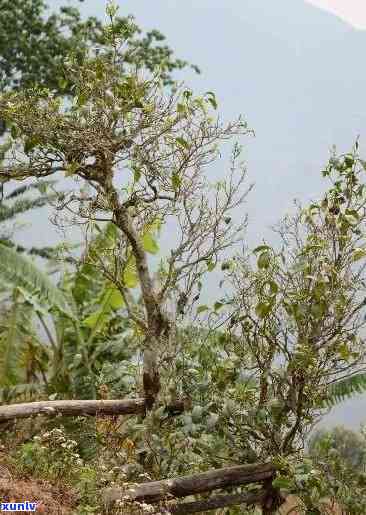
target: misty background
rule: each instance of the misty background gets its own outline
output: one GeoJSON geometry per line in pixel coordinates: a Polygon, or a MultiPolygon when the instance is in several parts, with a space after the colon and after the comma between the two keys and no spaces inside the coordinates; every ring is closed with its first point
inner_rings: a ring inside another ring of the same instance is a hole
{"type": "MultiPolygon", "coordinates": [[[[253,246],[265,239],[274,241],[271,226],[293,209],[293,200],[297,198],[304,202],[318,198],[328,185],[320,173],[328,159],[332,145],[336,145],[338,152],[348,152],[359,135],[360,152],[366,157],[366,71],[363,58],[366,45],[366,32],[353,27],[334,15],[302,0],[221,0],[119,0],[119,16],[134,14],[138,25],[145,30],[156,28],[166,36],[168,44],[178,57],[198,65],[202,73],[198,76],[188,69],[174,75],[198,94],[211,90],[217,94],[220,114],[226,120],[242,114],[256,135],[243,140],[248,171],[248,184],[254,182],[255,186],[248,198],[245,208],[249,220],[246,241],[253,246]]],[[[16,238],[20,243],[39,246],[54,244],[62,237],[48,221],[49,211],[44,209],[29,216],[26,227],[19,231],[16,238]]],[[[321,425],[343,424],[351,428],[358,428],[361,422],[366,422],[366,395],[360,395],[336,408],[323,420],[321,425]]],[[[83,14],[105,19],[105,0],[86,0],[79,5],[83,14]]],[[[227,172],[225,161],[217,163],[210,172],[215,179],[227,172]]],[[[67,4],[68,0],[48,0],[51,9],[67,4]]],[[[66,238],[77,241],[76,233],[69,233],[66,238]]]]}

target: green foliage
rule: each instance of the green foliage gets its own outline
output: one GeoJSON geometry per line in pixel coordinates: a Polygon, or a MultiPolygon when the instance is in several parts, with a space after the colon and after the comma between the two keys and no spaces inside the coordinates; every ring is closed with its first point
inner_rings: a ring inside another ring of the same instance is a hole
{"type": "MultiPolygon", "coordinates": [[[[111,23],[95,37],[102,50],[97,57],[93,51],[69,59],[64,68],[63,91],[73,91],[73,101],[67,105],[48,87],[3,94],[0,100],[0,113],[12,128],[19,160],[6,159],[2,174],[20,179],[50,175],[60,171],[72,179],[86,181],[92,196],[81,191],[77,214],[87,225],[88,241],[78,268],[65,270],[56,287],[30,262],[5,245],[0,246],[0,276],[7,292],[14,290],[43,326],[47,368],[43,378],[48,396],[81,398],[141,396],[152,354],[162,383],[155,405],[142,417],[98,418],[95,439],[113,472],[102,486],[183,475],[235,463],[273,462],[279,471],[273,487],[299,495],[306,510],[318,513],[331,488],[324,466],[301,454],[303,443],[329,396],[329,385],[340,376],[354,373],[366,356],[360,334],[365,316],[363,269],[366,249],[364,166],[355,149],[353,153],[331,159],[324,174],[332,183],[322,199],[286,218],[279,227],[282,249],[263,244],[253,250],[220,259],[223,252],[237,241],[229,212],[240,205],[233,175],[210,188],[203,180],[202,168],[217,156],[216,142],[248,131],[243,119],[224,127],[207,115],[218,107],[212,92],[198,98],[185,89],[171,91],[167,99],[161,81],[168,68],[145,79],[119,65],[128,63],[128,53],[120,53],[119,39],[133,46],[133,38],[138,32],[132,21],[121,21],[110,6],[111,23]],[[148,254],[157,255],[160,225],[174,216],[179,223],[179,243],[153,276],[148,254]],[[196,325],[184,313],[199,299],[205,274],[212,271],[222,274],[227,293],[191,311],[207,316],[196,325]],[[187,407],[183,413],[171,413],[171,402],[183,398],[187,407]]],[[[52,445],[47,435],[43,446],[36,442],[24,448],[20,458],[31,469],[59,477],[62,467],[81,467],[72,445],[61,439],[64,458],[53,448],[50,463],[46,453],[52,445]]],[[[19,332],[17,299],[9,300],[9,313],[14,314],[3,342],[5,370],[12,347],[22,354],[25,342],[19,332]]],[[[5,386],[23,380],[18,359],[5,386]]],[[[76,187],[69,198],[65,193],[62,208],[77,199],[76,187]]],[[[339,460],[331,463],[345,480],[350,471],[339,467],[339,460]]],[[[339,501],[349,506],[348,490],[335,495],[339,501]]],[[[241,149],[235,145],[231,164],[233,171],[241,149]]],[[[349,393],[357,387],[348,384],[349,393]]]]}
{"type": "Polygon", "coordinates": [[[0,329],[0,387],[5,388],[12,387],[21,384],[35,376],[39,369],[42,359],[38,343],[37,338],[32,329],[29,318],[31,309],[19,300],[20,295],[18,291],[14,288],[12,301],[11,305],[1,314],[0,329]],[[33,371],[28,367],[23,367],[27,360],[27,353],[31,354],[32,358],[29,363],[33,362],[33,371]]]}
{"type": "Polygon", "coordinates": [[[312,436],[309,442],[309,453],[314,459],[318,459],[325,450],[330,454],[333,449],[338,453],[344,465],[356,472],[363,472],[366,464],[366,441],[363,433],[359,433],[341,426],[336,426],[330,430],[319,430],[312,436]]]}
{"type": "Polygon", "coordinates": [[[327,393],[327,397],[326,402],[328,406],[333,406],[358,394],[366,392],[366,373],[359,373],[346,378],[342,380],[337,381],[328,387],[327,393]]]}
{"type": "Polygon", "coordinates": [[[1,200],[0,205],[0,224],[11,220],[20,214],[22,214],[31,210],[45,206],[51,201],[56,199],[57,197],[56,193],[48,194],[46,189],[55,182],[51,181],[44,181],[19,187],[14,189],[1,200]],[[24,194],[32,191],[35,190],[42,194],[34,198],[24,197],[24,194]],[[14,200],[15,202],[9,203],[14,200]]]}
{"type": "MultiPolygon", "coordinates": [[[[309,449],[313,464],[317,468],[320,480],[317,488],[313,495],[313,501],[322,497],[335,502],[344,512],[359,515],[363,515],[366,502],[366,477],[365,473],[366,457],[366,442],[364,428],[359,434],[341,427],[337,427],[328,431],[320,431],[314,435],[310,442],[309,449]]],[[[310,497],[309,491],[305,496],[310,497]]]]}
{"type": "MultiPolygon", "coordinates": [[[[82,33],[86,31],[87,25],[81,22],[77,10],[68,8],[60,14],[44,17],[46,6],[43,0],[12,1],[2,0],[0,6],[2,14],[1,21],[0,52],[2,67],[0,82],[2,89],[10,87],[20,87],[32,85],[36,82],[40,82],[54,88],[58,88],[58,82],[60,75],[60,66],[64,57],[74,49],[80,55],[83,49],[83,38],[82,33]],[[75,28],[75,33],[70,36],[75,28]]],[[[95,30],[96,20],[89,20],[90,28],[95,30]]]]}
{"type": "Polygon", "coordinates": [[[73,319],[74,314],[65,296],[52,282],[46,274],[38,269],[28,258],[21,255],[14,250],[0,243],[0,275],[2,288],[16,288],[24,298],[26,302],[35,307],[41,314],[53,309],[58,309],[66,315],[73,319]]]}
{"type": "Polygon", "coordinates": [[[104,290],[100,302],[100,309],[87,317],[82,324],[90,328],[95,332],[103,329],[108,319],[108,317],[111,311],[121,308],[124,304],[124,302],[121,293],[114,287],[111,285],[106,287],[105,292],[104,290]]]}
{"type": "MultiPolygon", "coordinates": [[[[3,317],[0,340],[2,354],[0,360],[2,373],[0,386],[4,388],[12,387],[12,395],[23,395],[25,390],[14,387],[31,380],[37,382],[41,379],[44,390],[51,394],[85,397],[95,397],[99,374],[108,369],[111,376],[106,380],[111,387],[118,383],[118,388],[125,388],[120,376],[111,370],[115,361],[119,362],[122,357],[129,358],[135,346],[129,344],[122,347],[118,344],[129,327],[128,321],[122,315],[124,304],[120,291],[109,281],[101,276],[93,265],[93,261],[102,247],[115,241],[115,228],[111,225],[99,233],[93,240],[85,257],[85,262],[74,274],[65,274],[59,285],[55,286],[44,272],[37,268],[31,261],[11,248],[0,245],[1,263],[1,283],[4,291],[14,291],[16,296],[8,301],[7,315],[3,317]],[[37,329],[35,325],[38,317],[46,333],[43,338],[36,338],[37,329]],[[34,372],[28,369],[31,362],[35,368],[34,372]]],[[[3,397],[10,396],[4,389],[3,397]]],[[[131,383],[125,375],[126,385],[131,383]]]]}
{"type": "MultiPolygon", "coordinates": [[[[63,64],[70,54],[74,54],[79,61],[83,59],[88,48],[104,49],[110,35],[103,27],[102,22],[92,16],[83,21],[77,6],[62,7],[60,11],[49,14],[44,0],[0,0],[1,17],[0,24],[0,60],[1,64],[0,89],[32,87],[36,84],[44,86],[61,94],[70,93],[70,86],[64,78],[62,71],[63,64]]],[[[123,55],[123,65],[137,65],[152,71],[159,67],[163,68],[163,79],[167,85],[172,83],[171,72],[189,66],[186,61],[174,58],[172,50],[168,46],[163,44],[165,38],[158,30],[153,30],[141,36],[142,30],[133,22],[131,17],[116,17],[113,26],[115,33],[123,32],[129,43],[128,48],[123,55]]],[[[199,72],[197,67],[193,66],[194,71],[199,72]]]]}
{"type": "Polygon", "coordinates": [[[35,247],[27,248],[12,241],[13,233],[9,224],[18,221],[19,215],[25,214],[34,209],[42,208],[58,198],[57,192],[48,192],[49,188],[54,185],[55,181],[48,181],[44,180],[14,188],[10,193],[5,194],[5,184],[1,189],[2,197],[0,201],[0,242],[9,247],[13,248],[18,252],[23,253],[23,252],[50,260],[56,258],[59,250],[55,247],[35,247]],[[39,194],[34,197],[34,193],[39,194]]]}
{"type": "Polygon", "coordinates": [[[77,441],[68,439],[62,428],[56,428],[48,432],[42,434],[33,438],[33,441],[23,444],[19,450],[17,457],[18,464],[22,467],[24,471],[30,473],[48,480],[58,481],[62,479],[66,483],[74,480],[78,477],[83,466],[83,462],[77,450],[77,441]]]}

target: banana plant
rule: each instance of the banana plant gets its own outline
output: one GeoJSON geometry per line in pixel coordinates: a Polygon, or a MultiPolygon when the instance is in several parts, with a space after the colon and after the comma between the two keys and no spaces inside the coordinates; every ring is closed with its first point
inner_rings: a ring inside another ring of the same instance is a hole
{"type": "MultiPolygon", "coordinates": [[[[105,361],[114,361],[129,358],[128,345],[117,345],[115,341],[121,341],[124,334],[131,335],[128,319],[123,311],[124,303],[121,293],[111,281],[102,276],[93,265],[92,258],[108,245],[113,246],[116,238],[113,226],[108,226],[93,240],[83,264],[74,272],[65,272],[57,286],[52,282],[44,271],[37,267],[28,256],[22,254],[0,242],[0,288],[3,298],[3,313],[0,319],[0,386],[3,396],[9,396],[9,387],[16,393],[28,391],[33,388],[27,379],[32,378],[33,384],[41,382],[50,395],[56,393],[67,396],[90,397],[96,396],[96,386],[97,376],[105,361]],[[33,362],[33,373],[26,375],[33,362]]],[[[136,274],[131,267],[130,274],[136,274]]]]}
{"type": "Polygon", "coordinates": [[[0,291],[3,298],[0,322],[0,387],[7,390],[11,387],[29,384],[40,376],[44,384],[46,378],[45,369],[47,359],[52,355],[49,347],[41,345],[41,339],[36,330],[34,322],[35,315],[41,318],[52,312],[60,311],[71,319],[75,319],[72,308],[65,295],[52,282],[47,275],[43,272],[27,257],[19,253],[16,249],[0,242],[0,291]]]}

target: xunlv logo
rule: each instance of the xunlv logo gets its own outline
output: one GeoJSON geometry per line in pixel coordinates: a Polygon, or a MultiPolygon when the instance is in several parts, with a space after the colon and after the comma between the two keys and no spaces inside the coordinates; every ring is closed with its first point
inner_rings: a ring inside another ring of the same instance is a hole
{"type": "Polygon", "coordinates": [[[36,511],[37,505],[37,503],[32,503],[27,501],[25,502],[20,503],[8,502],[1,502],[0,505],[0,511],[18,512],[27,511],[36,511]]]}

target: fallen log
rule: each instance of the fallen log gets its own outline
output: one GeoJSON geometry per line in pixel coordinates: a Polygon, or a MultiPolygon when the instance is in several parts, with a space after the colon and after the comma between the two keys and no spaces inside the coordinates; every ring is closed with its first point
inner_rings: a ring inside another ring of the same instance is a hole
{"type": "Polygon", "coordinates": [[[266,490],[261,490],[257,492],[217,496],[206,500],[187,502],[175,505],[167,505],[169,512],[173,515],[180,515],[189,514],[214,510],[225,507],[240,505],[244,505],[249,506],[262,503],[266,497],[266,490]]]}
{"type": "Polygon", "coordinates": [[[45,415],[55,415],[60,414],[66,416],[107,415],[135,414],[143,412],[145,407],[145,401],[142,397],[141,399],[121,400],[71,400],[43,401],[9,405],[5,406],[0,406],[0,422],[7,421],[13,419],[26,418],[40,414],[45,415]]]}
{"type": "MultiPolygon", "coordinates": [[[[0,422],[6,422],[13,419],[31,417],[35,415],[59,415],[77,417],[103,415],[129,415],[145,413],[146,405],[145,397],[137,399],[107,400],[73,400],[51,401],[28,402],[23,404],[11,404],[7,406],[0,406],[0,422]]],[[[178,400],[166,406],[165,409],[167,416],[171,416],[178,415],[190,407],[188,402],[185,398],[184,400],[178,400]]]]}
{"type": "MultiPolygon", "coordinates": [[[[0,423],[15,419],[25,418],[41,414],[50,416],[60,414],[64,416],[77,416],[116,415],[141,414],[145,412],[145,398],[136,398],[138,399],[116,400],[68,400],[44,401],[0,406],[0,423]]],[[[175,401],[173,404],[166,406],[167,414],[178,414],[183,412],[186,407],[185,401],[175,401]]]]}
{"type": "Polygon", "coordinates": [[[259,483],[270,480],[274,478],[275,470],[272,464],[254,464],[237,466],[224,468],[188,476],[146,483],[138,484],[133,488],[123,491],[122,489],[112,488],[105,491],[104,500],[107,505],[119,500],[130,502],[139,502],[154,503],[173,498],[179,498],[211,491],[217,489],[239,486],[254,483],[259,483]]]}

